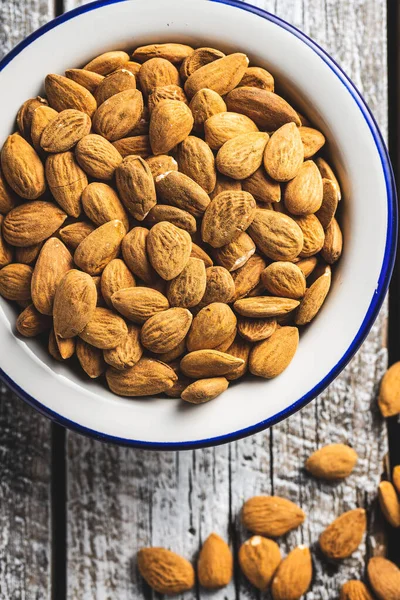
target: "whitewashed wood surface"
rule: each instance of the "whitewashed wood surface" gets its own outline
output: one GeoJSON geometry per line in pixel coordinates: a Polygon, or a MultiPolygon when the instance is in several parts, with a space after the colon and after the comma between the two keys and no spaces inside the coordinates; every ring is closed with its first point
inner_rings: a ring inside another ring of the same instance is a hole
{"type": "MultiPolygon", "coordinates": [[[[240,509],[245,499],[260,492],[282,495],[300,504],[309,516],[303,527],[280,540],[283,554],[298,543],[310,544],[313,549],[315,573],[312,588],[306,600],[332,600],[337,598],[340,585],[349,578],[363,577],[366,556],[384,552],[384,539],[374,517],[375,492],[382,472],[382,461],[387,449],[385,428],[375,407],[377,386],[386,366],[387,354],[384,346],[386,311],[385,306],[368,339],[346,370],[327,391],[302,411],[267,432],[218,448],[177,453],[139,451],[107,445],[71,433],[67,433],[67,599],[72,600],[133,600],[158,598],[141,581],[136,568],[136,551],[144,545],[163,545],[194,560],[203,541],[212,530],[227,538],[235,551],[247,535],[240,525],[240,509]],[[316,543],[319,533],[336,515],[355,506],[370,508],[369,536],[355,555],[338,566],[329,565],[318,553],[316,543]],[[349,442],[361,456],[355,472],[345,483],[334,485],[314,481],[303,470],[304,459],[318,446],[335,441],[349,442]]],[[[0,598],[8,600],[50,599],[51,530],[49,525],[50,479],[50,424],[5,391],[0,398],[0,598]]],[[[387,133],[386,2],[380,0],[261,0],[255,4],[279,15],[303,30],[329,51],[363,92],[383,131],[387,133]]],[[[3,54],[31,30],[53,16],[53,4],[34,0],[0,0],[0,43],[3,54]]],[[[247,600],[260,598],[236,569],[235,579],[228,587],[211,595],[199,589],[184,596],[191,599],[247,600]]],[[[78,4],[73,0],[66,0],[65,9],[71,9],[78,4]]]]}

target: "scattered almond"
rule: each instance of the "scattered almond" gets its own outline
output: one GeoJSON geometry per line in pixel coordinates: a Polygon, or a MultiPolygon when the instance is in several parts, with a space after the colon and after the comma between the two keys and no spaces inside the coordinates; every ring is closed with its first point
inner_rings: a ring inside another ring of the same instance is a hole
{"type": "Polygon", "coordinates": [[[248,580],[259,590],[265,592],[270,586],[273,577],[281,561],[281,555],[279,547],[275,541],[274,541],[258,535],[252,537],[242,544],[239,550],[239,564],[241,569],[248,580]]]}
{"type": "Polygon", "coordinates": [[[349,476],[355,467],[358,457],[356,452],[351,448],[344,444],[331,444],[322,447],[313,453],[306,461],[305,467],[310,473],[316,477],[329,480],[338,480],[343,479],[349,476]]]}
{"type": "Polygon", "coordinates": [[[346,558],[356,551],[362,541],[366,528],[366,513],[364,509],[358,508],[344,513],[332,522],[323,532],[319,538],[319,544],[322,551],[329,559],[340,560],[346,558]]]}
{"type": "Polygon", "coordinates": [[[245,527],[254,533],[269,537],[278,537],[283,535],[302,524],[305,519],[305,514],[302,509],[292,502],[284,498],[277,496],[256,496],[246,501],[242,510],[242,520],[245,527]]]}

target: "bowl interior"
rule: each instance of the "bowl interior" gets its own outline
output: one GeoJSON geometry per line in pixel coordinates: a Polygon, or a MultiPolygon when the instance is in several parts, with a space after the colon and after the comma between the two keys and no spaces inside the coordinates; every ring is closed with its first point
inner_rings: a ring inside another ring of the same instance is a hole
{"type": "Polygon", "coordinates": [[[388,195],[389,168],[376,131],[359,97],[345,77],[338,75],[334,64],[288,28],[240,8],[212,2],[146,1],[139,0],[84,8],[84,12],[60,22],[20,51],[0,72],[0,86],[9,91],[2,99],[2,119],[0,123],[0,144],[12,130],[17,110],[24,100],[43,92],[42,82],[47,73],[62,73],[65,69],[82,65],[94,56],[109,49],[130,49],[148,42],[179,41],[196,46],[214,46],[227,51],[241,51],[247,53],[252,63],[269,69],[288,98],[325,134],[330,157],[341,183],[343,194],[340,211],[344,235],[344,254],[334,273],[333,286],[324,307],[311,326],[303,330],[298,351],[290,366],[281,376],[271,381],[251,379],[233,384],[218,400],[199,406],[186,405],[178,400],[156,398],[125,399],[112,395],[100,382],[90,381],[68,365],[57,363],[38,342],[15,337],[16,310],[4,300],[0,300],[0,365],[8,378],[27,395],[38,401],[43,409],[99,434],[149,444],[196,444],[227,440],[225,436],[245,434],[289,413],[322,389],[345,364],[370,326],[382,299],[390,265],[389,247],[391,242],[388,195]]]}

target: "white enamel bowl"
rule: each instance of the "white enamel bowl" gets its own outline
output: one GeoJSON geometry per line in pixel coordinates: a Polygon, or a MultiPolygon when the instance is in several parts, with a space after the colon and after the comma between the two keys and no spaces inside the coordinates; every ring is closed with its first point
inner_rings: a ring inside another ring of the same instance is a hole
{"type": "Polygon", "coordinates": [[[38,343],[15,336],[15,310],[5,301],[0,301],[0,365],[4,381],[19,395],[46,415],[68,427],[105,440],[149,448],[184,449],[221,443],[257,432],[298,410],[324,389],[339,373],[361,344],[376,317],[385,295],[393,266],[397,221],[394,185],[386,149],[374,120],[357,90],[331,58],[306,36],[286,23],[256,8],[233,2],[137,0],[131,1],[113,0],[86,5],[53,21],[25,40],[0,63],[0,88],[8,93],[2,95],[2,119],[0,123],[0,144],[11,131],[17,109],[25,99],[41,92],[41,83],[48,72],[62,73],[68,68],[84,64],[92,57],[110,49],[132,48],[147,42],[179,41],[198,46],[214,46],[229,51],[246,52],[253,63],[269,68],[291,97],[295,96],[298,105],[326,135],[343,190],[342,213],[345,252],[335,272],[332,289],[322,310],[310,327],[303,332],[297,354],[287,370],[274,381],[248,380],[233,385],[219,398],[205,405],[191,406],[169,398],[125,399],[112,395],[101,383],[89,381],[66,365],[54,362],[38,343]]]}

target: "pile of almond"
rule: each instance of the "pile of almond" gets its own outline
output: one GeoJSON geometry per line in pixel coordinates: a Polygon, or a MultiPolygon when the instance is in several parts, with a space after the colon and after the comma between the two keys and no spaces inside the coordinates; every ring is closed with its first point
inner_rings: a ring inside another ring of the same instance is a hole
{"type": "Polygon", "coordinates": [[[49,74],[45,80],[45,96],[27,100],[17,114],[18,131],[7,138],[1,152],[0,193],[0,294],[23,309],[16,322],[19,334],[30,337],[48,332],[49,353],[59,361],[76,355],[84,371],[93,379],[104,374],[112,392],[125,396],[142,396],[163,393],[194,403],[206,402],[227,389],[229,382],[250,373],[267,379],[278,376],[290,363],[298,346],[299,328],[311,322],[321,307],[331,286],[331,268],[342,252],[342,234],[335,215],[341,194],[336,175],[320,153],[326,138],[274,90],[274,77],[262,67],[250,66],[246,54],[167,43],[136,48],[131,58],[125,51],[111,51],[95,58],[82,68],[67,69],[65,75],[49,74]]]}

